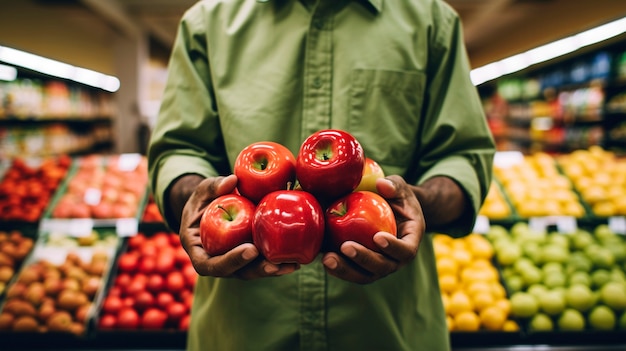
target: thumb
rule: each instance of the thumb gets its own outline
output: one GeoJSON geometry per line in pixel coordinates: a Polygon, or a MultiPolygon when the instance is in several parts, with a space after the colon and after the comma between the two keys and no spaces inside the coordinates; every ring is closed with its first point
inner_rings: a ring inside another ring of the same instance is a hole
{"type": "Polygon", "coordinates": [[[397,192],[395,183],[391,180],[387,178],[379,178],[376,182],[376,187],[379,194],[383,197],[389,199],[397,197],[397,192]]]}

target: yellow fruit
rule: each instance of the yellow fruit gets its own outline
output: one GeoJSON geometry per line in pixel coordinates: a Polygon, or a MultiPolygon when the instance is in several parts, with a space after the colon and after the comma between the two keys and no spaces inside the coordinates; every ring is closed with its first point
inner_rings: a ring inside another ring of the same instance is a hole
{"type": "Polygon", "coordinates": [[[505,299],[506,295],[506,291],[505,289],[500,282],[496,281],[490,283],[491,290],[493,297],[499,300],[500,299],[505,299]]]}
{"type": "Polygon", "coordinates": [[[469,296],[473,296],[479,293],[487,293],[491,294],[492,289],[490,285],[490,283],[483,281],[476,281],[469,283],[466,287],[465,291],[469,296]]]}
{"type": "Polygon", "coordinates": [[[507,314],[496,306],[491,306],[484,309],[480,311],[479,316],[480,322],[483,327],[488,330],[495,331],[502,330],[503,326],[507,319],[507,314]]]}
{"type": "Polygon", "coordinates": [[[477,293],[471,297],[474,308],[477,311],[481,311],[488,307],[493,305],[495,301],[494,297],[493,296],[490,292],[481,292],[477,293]]]}
{"type": "Polygon", "coordinates": [[[465,292],[461,290],[457,290],[450,295],[449,306],[448,311],[450,315],[455,316],[462,312],[473,311],[473,305],[471,300],[469,296],[465,292]]]}
{"type": "Polygon", "coordinates": [[[519,326],[515,321],[511,320],[506,320],[508,321],[505,321],[502,327],[502,330],[508,332],[515,332],[519,331],[519,326]]]}
{"type": "Polygon", "coordinates": [[[451,253],[451,257],[456,261],[460,268],[461,267],[468,265],[472,260],[472,256],[470,252],[465,249],[453,248],[451,253]]]}
{"type": "Polygon", "coordinates": [[[505,298],[500,298],[495,301],[494,305],[499,309],[507,316],[510,314],[511,309],[511,305],[509,300],[505,298]]]}
{"type": "Polygon", "coordinates": [[[439,276],[439,282],[441,291],[447,293],[451,293],[457,290],[459,285],[457,275],[446,274],[445,275],[439,276]]]}
{"type": "Polygon", "coordinates": [[[446,275],[456,275],[458,271],[458,263],[452,258],[448,256],[444,256],[436,259],[436,263],[437,271],[439,276],[446,275]]]}
{"type": "Polygon", "coordinates": [[[464,311],[454,316],[454,330],[459,331],[475,331],[479,330],[480,326],[480,320],[478,316],[474,312],[470,311],[464,311]]]}

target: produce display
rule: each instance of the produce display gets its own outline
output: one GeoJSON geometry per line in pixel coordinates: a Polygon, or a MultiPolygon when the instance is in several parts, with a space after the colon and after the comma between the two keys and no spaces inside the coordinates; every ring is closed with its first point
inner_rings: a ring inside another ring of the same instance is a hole
{"type": "MultiPolygon", "coordinates": [[[[171,332],[162,335],[185,335],[197,275],[176,234],[168,232],[153,198],[148,195],[146,157],[135,155],[91,155],[74,159],[66,156],[36,160],[13,159],[3,171],[0,180],[0,339],[25,343],[28,334],[77,336],[94,342],[121,333],[161,330],[171,332]],[[131,232],[116,227],[119,218],[136,219],[144,230],[131,232]],[[15,224],[31,225],[28,230],[13,230],[15,224]],[[43,224],[32,234],[32,224],[43,224]],[[45,221],[65,223],[59,227],[45,221]]],[[[494,178],[479,214],[489,220],[481,224],[481,231],[457,239],[438,233],[433,238],[443,304],[453,344],[458,336],[476,335],[474,341],[479,348],[489,343],[484,334],[522,342],[548,344],[554,340],[543,337],[564,332],[584,333],[590,343],[608,335],[613,344],[626,329],[626,237],[626,160],[598,146],[562,155],[537,153],[495,164],[494,178]],[[558,220],[573,218],[574,222],[547,221],[551,216],[558,220]]],[[[380,230],[395,233],[395,220],[387,202],[377,194],[376,180],[385,176],[380,165],[365,156],[358,142],[349,135],[326,129],[306,140],[296,156],[277,143],[257,142],[241,152],[234,169],[239,181],[235,190],[209,203],[200,221],[201,242],[210,255],[219,255],[243,243],[253,243],[267,259],[275,263],[292,262],[307,264],[320,252],[338,249],[343,241],[354,240],[376,250],[371,236],[380,230]]]]}
{"type": "Polygon", "coordinates": [[[0,230],[0,296],[1,298],[7,286],[10,282],[33,247],[34,243],[33,239],[22,234],[22,232],[15,230],[8,232],[0,230]]]}
{"type": "Polygon", "coordinates": [[[73,159],[67,156],[60,156],[34,160],[30,162],[21,158],[15,158],[9,168],[1,179],[0,184],[0,221],[14,221],[35,222],[39,220],[61,182],[65,177],[73,159]]]}
{"type": "Polygon", "coordinates": [[[41,333],[52,332],[82,335],[86,333],[88,323],[94,312],[94,304],[97,300],[98,294],[102,292],[113,257],[114,251],[97,248],[65,249],[55,248],[51,250],[41,246],[35,248],[33,254],[18,273],[17,279],[8,289],[0,311],[0,332],[37,332],[41,333]]]}
{"type": "Polygon", "coordinates": [[[626,159],[616,157],[614,153],[593,145],[587,150],[578,150],[566,155],[559,156],[557,160],[564,172],[572,181],[576,190],[580,193],[585,202],[590,206],[594,216],[607,217],[621,215],[626,215],[626,159]]]}
{"type": "Polygon", "coordinates": [[[494,179],[491,184],[484,202],[478,214],[485,216],[489,219],[494,220],[498,220],[510,218],[513,214],[510,206],[507,202],[499,186],[494,179]]]}
{"type": "Polygon", "coordinates": [[[162,330],[169,329],[187,331],[189,320],[189,313],[193,299],[193,289],[197,278],[197,274],[181,244],[177,234],[165,232],[158,232],[151,236],[140,233],[129,238],[127,250],[118,256],[116,274],[111,278],[112,283],[102,304],[97,325],[99,330],[162,330]]]}
{"type": "Polygon", "coordinates": [[[503,186],[509,199],[519,215],[524,218],[559,215],[570,216],[580,218],[586,215],[586,211],[573,187],[571,180],[559,171],[554,157],[545,153],[537,153],[526,156],[519,162],[504,166],[494,165],[494,173],[498,180],[503,186]]]}
{"type": "Polygon", "coordinates": [[[437,234],[433,239],[440,287],[449,330],[466,332],[480,330],[514,332],[519,331],[519,325],[510,315],[511,304],[507,296],[506,291],[500,280],[498,271],[492,262],[494,251],[492,244],[480,234],[471,234],[465,237],[456,239],[442,234],[437,234]]]}
{"type": "Polygon", "coordinates": [[[111,156],[91,155],[78,160],[77,170],[70,178],[65,191],[56,202],[50,216],[58,219],[79,218],[110,219],[119,218],[131,218],[138,217],[138,211],[142,210],[142,203],[147,187],[147,161],[145,157],[133,154],[111,156]]]}
{"type": "Polygon", "coordinates": [[[558,331],[609,330],[626,330],[626,242],[623,237],[612,232],[607,225],[599,225],[591,230],[579,229],[571,234],[531,230],[526,222],[518,222],[509,231],[499,226],[493,226],[487,234],[495,249],[496,261],[499,265],[510,296],[511,315],[524,322],[529,331],[558,331]]]}

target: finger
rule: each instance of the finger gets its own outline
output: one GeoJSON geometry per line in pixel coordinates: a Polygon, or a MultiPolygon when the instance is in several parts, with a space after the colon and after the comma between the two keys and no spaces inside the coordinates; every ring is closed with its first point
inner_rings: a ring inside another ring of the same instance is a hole
{"type": "Polygon", "coordinates": [[[396,187],[393,181],[387,178],[379,178],[376,182],[376,187],[379,194],[383,197],[387,199],[392,199],[397,197],[398,195],[396,189],[396,187]]]}
{"type": "Polygon", "coordinates": [[[342,244],[340,248],[341,253],[364,270],[378,277],[383,277],[397,270],[399,266],[398,262],[393,258],[371,250],[355,242],[347,241],[342,244]]]}
{"type": "Polygon", "coordinates": [[[300,265],[296,263],[274,264],[260,257],[256,261],[244,267],[235,273],[235,276],[241,279],[248,280],[269,277],[274,277],[292,273],[300,268],[300,265]]]}
{"type": "Polygon", "coordinates": [[[364,270],[354,263],[338,254],[333,252],[329,252],[323,257],[322,262],[329,274],[337,278],[359,284],[368,284],[376,280],[376,277],[371,273],[364,270]]]}
{"type": "MultiPolygon", "coordinates": [[[[252,243],[245,243],[234,248],[223,255],[210,257],[205,251],[206,259],[195,261],[192,258],[192,262],[199,274],[217,277],[229,277],[234,275],[238,271],[256,259],[260,255],[257,249],[252,243]]],[[[196,258],[202,258],[202,254],[196,250],[202,250],[202,248],[194,247],[193,249],[196,258]]]]}
{"type": "Polygon", "coordinates": [[[384,232],[375,233],[373,240],[379,246],[381,251],[386,255],[392,258],[400,263],[400,265],[404,265],[412,260],[416,257],[419,245],[419,235],[415,232],[409,232],[405,234],[399,235],[400,239],[388,233],[384,232]]]}

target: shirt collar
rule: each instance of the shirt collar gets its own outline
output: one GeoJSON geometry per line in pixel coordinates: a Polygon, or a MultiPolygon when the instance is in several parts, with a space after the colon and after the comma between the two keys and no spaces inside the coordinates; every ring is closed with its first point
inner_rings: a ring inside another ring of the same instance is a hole
{"type": "MultiPolygon", "coordinates": [[[[384,0],[358,0],[365,5],[368,5],[372,7],[376,12],[381,12],[384,0]]],[[[263,3],[271,1],[272,0],[257,0],[257,2],[263,3]]]]}

